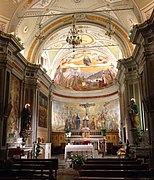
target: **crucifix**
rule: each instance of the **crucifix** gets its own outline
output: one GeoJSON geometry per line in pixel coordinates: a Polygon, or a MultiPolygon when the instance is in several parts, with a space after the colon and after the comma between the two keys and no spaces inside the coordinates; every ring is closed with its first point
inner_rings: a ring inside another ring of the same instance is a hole
{"type": "Polygon", "coordinates": [[[85,118],[83,120],[83,126],[84,128],[88,127],[88,120],[89,122],[88,115],[88,108],[92,106],[96,106],[95,105],[94,103],[89,104],[91,103],[86,103],[84,104],[80,104],[81,107],[85,108],[85,118]]]}

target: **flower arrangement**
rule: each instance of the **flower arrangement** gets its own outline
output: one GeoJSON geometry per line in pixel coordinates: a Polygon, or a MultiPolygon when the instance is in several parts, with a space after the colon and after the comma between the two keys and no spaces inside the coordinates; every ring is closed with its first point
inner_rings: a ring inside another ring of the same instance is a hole
{"type": "Polygon", "coordinates": [[[101,131],[104,137],[105,135],[106,137],[106,128],[104,127],[102,127],[101,131]]]}
{"type": "Polygon", "coordinates": [[[37,158],[39,156],[41,147],[40,148],[40,144],[35,141],[33,142],[34,146],[34,157],[37,158]]]}
{"type": "Polygon", "coordinates": [[[74,169],[80,167],[83,163],[84,165],[85,157],[83,155],[79,154],[72,154],[70,158],[71,158],[72,162],[72,165],[74,169]]]}
{"type": "Polygon", "coordinates": [[[69,127],[65,127],[64,129],[65,133],[67,133],[71,132],[70,128],[69,127]]]}

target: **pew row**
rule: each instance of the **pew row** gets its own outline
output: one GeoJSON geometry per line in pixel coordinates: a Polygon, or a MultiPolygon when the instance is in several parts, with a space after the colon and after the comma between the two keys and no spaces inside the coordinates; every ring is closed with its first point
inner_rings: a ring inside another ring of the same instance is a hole
{"type": "Polygon", "coordinates": [[[140,178],[150,178],[151,176],[151,171],[149,170],[103,170],[101,169],[97,170],[99,169],[94,170],[88,169],[89,170],[82,169],[80,171],[79,169],[79,174],[82,178],[83,176],[86,177],[94,177],[92,176],[99,177],[115,177],[113,178],[117,177],[120,178],[118,177],[124,178],[122,177],[129,178],[135,178],[133,179],[140,178]]]}
{"type": "Polygon", "coordinates": [[[130,178],[122,177],[74,177],[74,180],[146,180],[151,180],[151,178],[137,178],[137,177],[134,179],[134,177],[130,178]]]}
{"type": "Polygon", "coordinates": [[[10,177],[11,177],[12,180],[15,179],[56,179],[57,175],[58,165],[58,159],[12,159],[8,161],[5,161],[2,167],[2,163],[1,162],[0,173],[0,179],[6,179],[10,177]]]}
{"type": "Polygon", "coordinates": [[[137,158],[133,159],[129,159],[123,158],[124,159],[120,158],[122,159],[116,158],[111,159],[103,158],[97,158],[89,159],[90,158],[86,159],[85,164],[135,164],[139,165],[142,164],[142,160],[136,159],[137,158]]]}
{"type": "Polygon", "coordinates": [[[86,179],[86,180],[105,179],[131,179],[135,180],[140,179],[151,179],[152,175],[151,169],[150,171],[149,169],[149,165],[141,160],[136,159],[129,159],[125,158],[121,159],[117,158],[95,158],[91,159],[86,159],[83,165],[82,164],[79,170],[78,169],[79,175],[79,177],[75,177],[75,180],[86,179]]]}
{"type": "Polygon", "coordinates": [[[148,168],[149,165],[145,163],[140,165],[136,164],[111,164],[113,163],[109,164],[110,163],[106,164],[100,163],[99,164],[93,163],[95,164],[91,163],[92,164],[88,163],[90,164],[83,164],[81,168],[84,169],[90,169],[94,170],[97,169],[112,170],[129,170],[127,169],[132,170],[148,170],[149,166],[148,168]]]}

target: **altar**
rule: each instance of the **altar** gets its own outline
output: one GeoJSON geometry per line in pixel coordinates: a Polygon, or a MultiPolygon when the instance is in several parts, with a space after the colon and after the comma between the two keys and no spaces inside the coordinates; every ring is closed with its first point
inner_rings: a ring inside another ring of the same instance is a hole
{"type": "Polygon", "coordinates": [[[69,144],[65,146],[65,150],[64,157],[65,161],[67,158],[68,152],[82,152],[86,153],[87,157],[88,155],[91,156],[93,159],[94,155],[94,148],[92,144],[84,145],[73,145],[69,144]]]}

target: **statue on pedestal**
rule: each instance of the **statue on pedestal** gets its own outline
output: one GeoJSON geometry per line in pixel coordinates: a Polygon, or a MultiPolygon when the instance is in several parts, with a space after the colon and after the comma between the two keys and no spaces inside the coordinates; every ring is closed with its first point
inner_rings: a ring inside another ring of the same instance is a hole
{"type": "Polygon", "coordinates": [[[140,143],[140,128],[139,119],[139,115],[138,108],[135,102],[135,100],[136,99],[132,98],[130,103],[129,110],[130,117],[131,123],[131,129],[133,137],[133,142],[135,145],[139,145],[140,143]]]}
{"type": "Polygon", "coordinates": [[[32,117],[30,108],[30,104],[25,104],[25,105],[22,111],[21,116],[21,131],[20,136],[23,137],[23,142],[26,142],[28,135],[29,134],[25,131],[31,130],[31,117],[32,117]]]}
{"type": "Polygon", "coordinates": [[[25,106],[22,111],[21,116],[21,131],[30,130],[31,128],[31,115],[30,104],[25,104],[25,106]]]}
{"type": "Polygon", "coordinates": [[[130,103],[129,110],[130,117],[132,128],[139,128],[139,117],[138,108],[135,102],[135,100],[136,99],[132,98],[130,103]]]}

